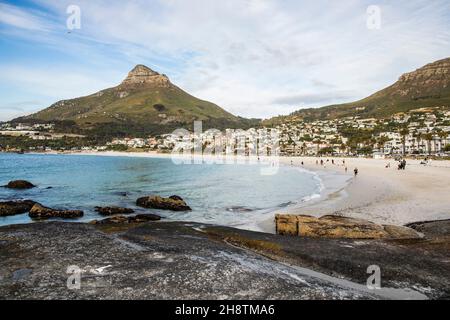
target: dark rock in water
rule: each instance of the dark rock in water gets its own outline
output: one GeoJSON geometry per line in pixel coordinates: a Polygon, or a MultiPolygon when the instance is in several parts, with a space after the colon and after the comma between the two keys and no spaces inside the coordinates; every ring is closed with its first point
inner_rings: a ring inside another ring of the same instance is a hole
{"type": "Polygon", "coordinates": [[[262,299],[267,300],[290,299],[415,299],[427,297],[433,299],[448,297],[450,293],[450,278],[448,274],[448,263],[450,259],[449,240],[436,243],[434,238],[407,240],[364,240],[296,237],[282,237],[276,235],[194,223],[176,222],[167,222],[105,226],[80,223],[46,222],[23,225],[0,226],[0,271],[0,296],[4,299],[131,299],[262,299]],[[67,265],[75,263],[82,271],[80,290],[68,290],[65,285],[67,265]],[[371,265],[381,266],[382,288],[378,290],[369,290],[366,285],[368,275],[367,268],[371,265]],[[16,271],[20,269],[32,269],[32,273],[16,271]]]}
{"type": "Polygon", "coordinates": [[[129,208],[115,207],[96,207],[95,210],[97,212],[101,215],[108,216],[118,214],[129,214],[134,213],[134,210],[129,208]]]}
{"type": "Polygon", "coordinates": [[[184,201],[183,198],[179,197],[181,196],[175,195],[173,195],[169,197],[170,199],[175,200],[184,201]]]}
{"type": "Polygon", "coordinates": [[[11,181],[4,187],[8,188],[13,189],[30,189],[35,187],[35,185],[25,180],[13,180],[15,181],[11,181]]]}
{"type": "Polygon", "coordinates": [[[136,205],[146,208],[151,208],[164,210],[179,211],[190,211],[191,209],[181,197],[177,196],[173,196],[174,198],[165,198],[154,195],[143,197],[136,200],[136,205]]]}
{"type": "Polygon", "coordinates": [[[242,206],[234,206],[226,209],[228,210],[226,211],[235,212],[252,212],[253,210],[249,208],[242,206]]]}
{"type": "Polygon", "coordinates": [[[127,192],[115,192],[112,194],[122,196],[122,197],[126,197],[130,194],[127,192]]]}
{"type": "Polygon", "coordinates": [[[152,214],[138,214],[140,215],[132,216],[124,216],[122,215],[109,218],[101,220],[95,220],[90,222],[90,223],[95,225],[100,224],[98,225],[107,224],[117,224],[138,223],[142,223],[150,221],[158,221],[162,218],[160,216],[152,214]]]}
{"type": "Polygon", "coordinates": [[[31,200],[18,200],[16,201],[12,201],[0,202],[0,216],[9,216],[13,215],[22,214],[30,211],[30,209],[37,203],[31,200]]]}
{"type": "Polygon", "coordinates": [[[69,219],[82,217],[84,213],[80,210],[57,210],[50,208],[45,207],[40,204],[36,203],[31,209],[29,213],[29,216],[34,219],[38,219],[59,218],[69,218],[69,219]]]}

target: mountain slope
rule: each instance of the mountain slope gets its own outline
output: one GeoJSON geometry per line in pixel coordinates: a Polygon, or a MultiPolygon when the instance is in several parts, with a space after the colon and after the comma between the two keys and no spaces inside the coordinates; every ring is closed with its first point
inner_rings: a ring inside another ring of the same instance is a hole
{"type": "Polygon", "coordinates": [[[337,105],[333,105],[315,109],[304,109],[297,111],[293,114],[308,120],[323,119],[332,119],[341,117],[352,116],[370,117],[383,118],[399,112],[405,112],[413,109],[425,107],[450,107],[450,58],[446,58],[426,65],[415,71],[402,75],[396,83],[364,99],[355,102],[337,105]]]}
{"type": "Polygon", "coordinates": [[[158,73],[143,65],[137,65],[120,85],[84,97],[59,101],[48,108],[31,115],[14,120],[17,121],[72,121],[82,130],[90,130],[94,132],[110,130],[112,135],[116,131],[131,131],[126,133],[136,133],[135,129],[140,132],[159,133],[169,132],[174,128],[184,124],[192,125],[193,120],[201,120],[206,122],[206,126],[233,127],[243,127],[250,121],[235,116],[216,105],[210,102],[201,100],[187,93],[170,82],[168,77],[158,73]]]}

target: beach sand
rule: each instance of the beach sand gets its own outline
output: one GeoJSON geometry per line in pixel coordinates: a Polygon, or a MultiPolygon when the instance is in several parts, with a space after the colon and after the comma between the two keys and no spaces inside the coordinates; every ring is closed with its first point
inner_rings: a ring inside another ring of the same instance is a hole
{"type": "Polygon", "coordinates": [[[419,160],[408,160],[406,170],[398,170],[396,161],[389,159],[384,160],[359,158],[345,158],[348,173],[345,173],[345,167],[342,163],[342,158],[335,159],[335,165],[331,165],[331,157],[327,163],[324,157],[325,166],[316,165],[317,158],[283,158],[282,162],[290,165],[291,159],[296,167],[303,161],[306,169],[316,172],[321,176],[325,187],[321,198],[302,207],[294,209],[288,213],[313,215],[318,217],[329,214],[337,214],[345,216],[366,219],[378,223],[402,225],[412,222],[445,219],[450,218],[450,161],[434,161],[428,166],[421,165],[419,160]],[[327,191],[327,171],[347,178],[347,182],[340,189],[327,191]],[[352,173],[354,168],[358,168],[359,173],[355,178],[352,173]],[[386,164],[390,162],[391,167],[386,169],[386,164]]]}
{"type": "MultiPolygon", "coordinates": [[[[316,173],[323,183],[323,189],[319,198],[304,202],[273,213],[305,214],[318,217],[329,214],[337,214],[345,216],[365,219],[377,223],[403,225],[412,222],[446,219],[450,219],[450,161],[434,161],[428,166],[421,165],[419,160],[408,160],[406,170],[398,170],[396,161],[392,159],[334,158],[336,164],[332,165],[331,158],[301,157],[280,157],[278,162],[282,165],[299,167],[316,173]],[[359,172],[358,176],[354,177],[353,168],[358,168],[359,172]],[[324,166],[320,166],[320,159],[324,159],[324,166]],[[390,162],[390,168],[384,167],[390,162]],[[315,163],[319,158],[319,166],[315,163]],[[344,172],[347,165],[348,173],[344,172]]],[[[171,157],[171,154],[114,152],[97,152],[93,153],[75,153],[82,154],[112,156],[147,157],[171,157]]],[[[260,231],[275,233],[274,216],[258,224],[260,231]]]]}

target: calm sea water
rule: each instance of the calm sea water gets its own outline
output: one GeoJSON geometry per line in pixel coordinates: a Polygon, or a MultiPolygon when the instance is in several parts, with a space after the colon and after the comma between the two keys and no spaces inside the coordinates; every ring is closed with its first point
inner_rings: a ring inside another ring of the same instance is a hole
{"type": "MultiPolygon", "coordinates": [[[[101,218],[94,210],[94,206],[122,206],[134,208],[139,213],[155,213],[171,220],[193,221],[224,225],[257,230],[257,223],[273,216],[274,212],[316,196],[320,193],[320,180],[313,174],[304,170],[287,166],[281,166],[275,175],[266,176],[261,174],[260,167],[254,164],[212,165],[177,165],[167,158],[142,158],[74,155],[0,154],[0,186],[11,180],[24,179],[36,184],[38,188],[22,191],[0,188],[0,200],[31,199],[53,208],[80,209],[85,211],[84,217],[78,221],[87,221],[101,218]],[[170,212],[136,207],[135,202],[138,197],[151,194],[169,196],[175,194],[183,197],[192,208],[193,212],[170,212]]],[[[27,214],[8,217],[0,217],[0,225],[31,222],[27,214]]]]}

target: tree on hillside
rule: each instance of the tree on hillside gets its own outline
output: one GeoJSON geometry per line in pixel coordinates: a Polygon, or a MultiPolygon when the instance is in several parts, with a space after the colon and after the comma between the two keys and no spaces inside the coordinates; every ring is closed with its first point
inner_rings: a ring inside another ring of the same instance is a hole
{"type": "Polygon", "coordinates": [[[377,142],[378,146],[382,148],[382,153],[385,154],[385,144],[391,140],[386,136],[380,136],[377,140],[377,142]]]}
{"type": "Polygon", "coordinates": [[[406,153],[406,138],[409,133],[409,131],[407,127],[405,127],[400,130],[400,134],[402,138],[402,153],[404,157],[406,153]]]}
{"type": "Polygon", "coordinates": [[[441,152],[442,152],[444,148],[442,147],[446,145],[446,139],[448,135],[448,133],[444,131],[440,130],[437,134],[440,140],[440,146],[441,152]]]}
{"type": "Polygon", "coordinates": [[[427,143],[428,154],[431,155],[431,142],[433,139],[433,134],[430,132],[427,133],[423,135],[424,139],[428,142],[427,143]]]}

